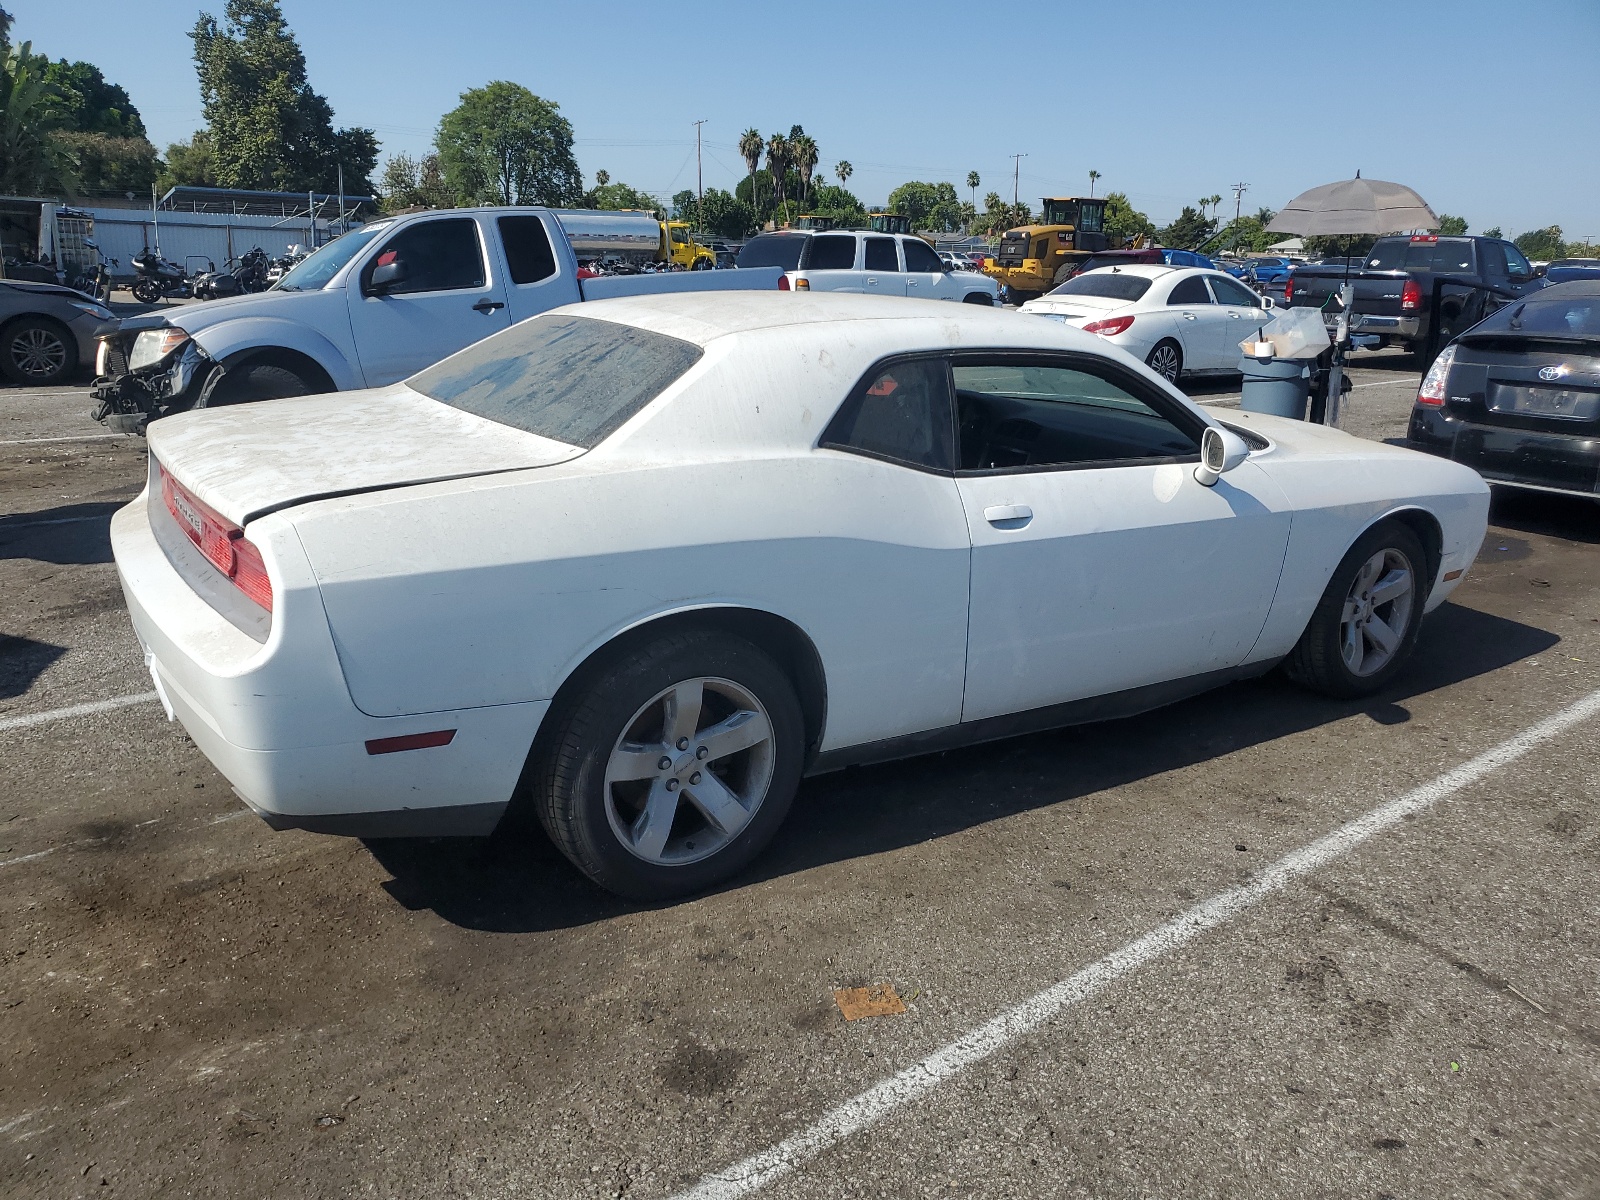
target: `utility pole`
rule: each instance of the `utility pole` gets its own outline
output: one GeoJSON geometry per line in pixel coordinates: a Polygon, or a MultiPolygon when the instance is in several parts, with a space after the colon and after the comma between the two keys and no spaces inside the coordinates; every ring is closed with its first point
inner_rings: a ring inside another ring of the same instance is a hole
{"type": "Polygon", "coordinates": [[[1028,156],[1027,154],[1019,153],[1011,156],[1014,160],[1014,185],[1013,208],[1015,214],[1019,207],[1019,188],[1020,166],[1020,158],[1028,156]]]}
{"type": "Polygon", "coordinates": [[[697,187],[697,232],[703,233],[703,175],[701,157],[701,128],[707,121],[703,119],[694,122],[696,131],[697,187]]]}
{"type": "Polygon", "coordinates": [[[1236,211],[1235,220],[1236,224],[1240,220],[1242,204],[1242,196],[1250,185],[1247,183],[1240,182],[1232,185],[1232,190],[1234,190],[1236,199],[1236,211]]]}

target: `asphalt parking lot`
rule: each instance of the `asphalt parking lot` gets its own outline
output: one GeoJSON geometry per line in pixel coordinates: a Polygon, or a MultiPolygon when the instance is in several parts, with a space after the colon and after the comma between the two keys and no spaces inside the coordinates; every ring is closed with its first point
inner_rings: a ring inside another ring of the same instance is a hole
{"type": "MultiPolygon", "coordinates": [[[[152,697],[109,557],[107,518],[142,486],[143,442],[100,435],[80,388],[0,391],[0,1116],[0,1195],[23,1197],[842,1197],[1600,1196],[1600,572],[1600,507],[1544,496],[1497,496],[1483,553],[1452,602],[1428,619],[1413,667],[1393,690],[1367,703],[1334,703],[1268,676],[1143,717],[809,780],[779,841],[749,874],[709,896],[651,910],[597,893],[538,835],[398,844],[272,832],[250,814],[152,697]],[[831,991],[880,982],[895,986],[907,1012],[845,1023],[831,991]]],[[[1400,437],[1418,378],[1408,359],[1390,353],[1358,357],[1348,428],[1367,438],[1400,437]]],[[[1206,404],[1237,402],[1225,386],[1192,390],[1206,404]]]]}

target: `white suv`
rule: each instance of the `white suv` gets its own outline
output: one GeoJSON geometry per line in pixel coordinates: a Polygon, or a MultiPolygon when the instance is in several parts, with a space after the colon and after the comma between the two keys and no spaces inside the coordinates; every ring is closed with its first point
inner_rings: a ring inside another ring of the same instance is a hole
{"type": "Polygon", "coordinates": [[[995,305],[999,287],[991,278],[964,270],[953,273],[926,242],[914,236],[836,230],[823,232],[785,231],[763,234],[746,243],[739,256],[739,267],[783,266],[791,288],[798,291],[836,291],[880,295],[895,295],[987,305],[995,305]]]}

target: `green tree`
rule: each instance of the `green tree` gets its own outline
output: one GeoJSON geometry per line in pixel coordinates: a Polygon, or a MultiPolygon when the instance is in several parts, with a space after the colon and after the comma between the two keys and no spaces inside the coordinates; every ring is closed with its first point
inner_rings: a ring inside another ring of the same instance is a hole
{"type": "Polygon", "coordinates": [[[309,85],[304,57],[275,0],[225,0],[223,21],[202,13],[191,36],[216,177],[222,186],[294,191],[333,191],[342,165],[347,194],[370,194],[374,189],[369,177],[376,166],[378,144],[372,129],[333,129],[331,106],[309,85]]]}
{"type": "Polygon", "coordinates": [[[819,156],[819,149],[814,139],[802,132],[799,136],[790,140],[792,160],[799,178],[801,190],[801,201],[803,206],[809,197],[812,178],[819,156]]]}
{"type": "Polygon", "coordinates": [[[723,189],[711,188],[706,190],[701,211],[703,228],[716,236],[733,239],[740,239],[755,233],[759,227],[755,211],[746,203],[723,189]]]}
{"type": "Polygon", "coordinates": [[[165,157],[165,164],[158,186],[164,189],[176,186],[220,186],[209,133],[205,129],[194,133],[188,142],[169,143],[165,157]]]}
{"type": "Polygon", "coordinates": [[[129,192],[146,197],[160,175],[162,167],[153,145],[145,137],[118,137],[96,132],[58,131],[51,137],[71,158],[77,182],[73,192],[83,196],[123,196],[129,192]]]}
{"type": "Polygon", "coordinates": [[[1372,248],[1376,241],[1376,237],[1372,235],[1325,235],[1306,237],[1307,254],[1312,257],[1352,257],[1363,256],[1372,248]]]}
{"type": "MultiPolygon", "coordinates": [[[[626,210],[640,210],[659,213],[663,207],[655,198],[619,181],[612,182],[607,172],[597,172],[597,186],[584,194],[580,207],[615,211],[626,210]],[[606,176],[606,183],[599,182],[601,175],[606,176]]],[[[679,193],[679,197],[687,194],[693,204],[693,192],[679,193]]]]}
{"type": "Polygon", "coordinates": [[[754,187],[754,178],[760,166],[761,157],[765,147],[765,141],[754,127],[745,129],[738,142],[739,153],[746,163],[748,176],[754,187]]]}
{"type": "Polygon", "coordinates": [[[772,134],[767,140],[768,172],[774,188],[773,199],[773,208],[784,207],[787,213],[786,201],[789,191],[789,169],[793,165],[791,151],[788,139],[781,132],[772,134]]]}
{"type": "Polygon", "coordinates": [[[461,94],[461,103],[441,119],[435,142],[446,181],[463,201],[474,203],[569,205],[577,202],[584,191],[573,153],[571,124],[559,114],[558,106],[513,83],[497,81],[461,94]]]}
{"type": "Polygon", "coordinates": [[[43,78],[44,60],[31,54],[31,42],[8,48],[0,65],[0,191],[24,195],[74,191],[78,181],[70,151],[53,135],[63,124],[59,91],[43,78]]]}
{"type": "Polygon", "coordinates": [[[1101,174],[1098,170],[1092,169],[1088,172],[1090,183],[1090,197],[1093,197],[1096,183],[1101,178],[1101,174]]]}
{"type": "Polygon", "coordinates": [[[1114,246],[1140,237],[1149,238],[1155,234],[1155,227],[1146,214],[1133,208],[1125,193],[1113,192],[1105,197],[1106,205],[1104,223],[1105,232],[1114,246]]]}
{"type": "MultiPolygon", "coordinates": [[[[1194,248],[1215,232],[1215,224],[1191,206],[1185,205],[1177,219],[1167,226],[1157,231],[1157,237],[1163,245],[1179,248],[1194,248]]],[[[1207,197],[1202,203],[1210,203],[1207,197]]]]}
{"type": "Polygon", "coordinates": [[[107,82],[99,68],[87,62],[72,62],[62,59],[44,66],[42,76],[58,93],[58,108],[65,128],[75,131],[127,138],[144,138],[146,131],[139,113],[122,87],[107,82]]]}
{"type": "Polygon", "coordinates": [[[1548,261],[1565,255],[1565,242],[1562,229],[1558,224],[1540,229],[1531,230],[1517,236],[1513,241],[1516,246],[1528,259],[1548,261]]]}
{"type": "Polygon", "coordinates": [[[1464,236],[1468,231],[1468,223],[1464,218],[1448,214],[1440,214],[1440,224],[1438,230],[1439,236],[1464,236]]]}
{"type": "Polygon", "coordinates": [[[838,185],[842,187],[846,186],[850,177],[853,173],[853,165],[847,160],[842,160],[835,164],[835,173],[838,179],[838,185]]]}
{"type": "Polygon", "coordinates": [[[889,211],[909,216],[913,228],[949,231],[959,229],[963,223],[963,209],[954,185],[947,182],[933,183],[908,181],[891,192],[888,198],[889,211]]]}
{"type": "Polygon", "coordinates": [[[418,208],[448,208],[454,206],[454,195],[446,183],[436,153],[417,158],[402,153],[391,156],[385,164],[379,184],[380,206],[386,214],[418,208]]]}
{"type": "Polygon", "coordinates": [[[1485,230],[1481,236],[1498,239],[1503,237],[1502,231],[1500,226],[1497,225],[1485,230]]]}
{"type": "Polygon", "coordinates": [[[818,187],[814,193],[811,209],[816,214],[832,217],[836,223],[842,226],[863,226],[867,224],[867,212],[859,198],[840,185],[824,185],[818,187]]]}

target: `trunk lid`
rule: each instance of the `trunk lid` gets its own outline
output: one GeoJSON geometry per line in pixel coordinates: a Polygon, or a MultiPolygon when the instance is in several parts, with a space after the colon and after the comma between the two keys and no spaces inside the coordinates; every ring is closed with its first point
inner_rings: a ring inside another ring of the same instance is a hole
{"type": "Polygon", "coordinates": [[[397,384],[385,388],[254,403],[173,415],[148,426],[149,450],[165,469],[196,497],[239,526],[266,513],[319,498],[555,464],[582,455],[583,449],[528,433],[458,410],[397,384]]]}

